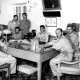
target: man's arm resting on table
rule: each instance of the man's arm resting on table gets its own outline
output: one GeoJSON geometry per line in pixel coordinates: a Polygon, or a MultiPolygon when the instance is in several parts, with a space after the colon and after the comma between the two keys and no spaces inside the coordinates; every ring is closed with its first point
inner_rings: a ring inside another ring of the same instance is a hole
{"type": "Polygon", "coordinates": [[[58,40],[53,40],[50,42],[46,43],[43,47],[45,48],[52,47],[57,41],[58,40]]]}
{"type": "Polygon", "coordinates": [[[5,44],[0,41],[0,46],[4,49],[2,50],[7,51],[7,46],[5,44]]]}

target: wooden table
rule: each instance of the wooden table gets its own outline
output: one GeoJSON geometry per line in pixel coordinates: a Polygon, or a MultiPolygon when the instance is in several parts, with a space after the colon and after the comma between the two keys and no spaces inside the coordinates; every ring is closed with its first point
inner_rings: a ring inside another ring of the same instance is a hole
{"type": "Polygon", "coordinates": [[[43,52],[45,53],[35,52],[24,50],[14,48],[8,47],[8,49],[7,53],[14,56],[15,57],[16,57],[27,60],[32,61],[37,63],[37,72],[38,70],[37,74],[38,72],[37,76],[38,74],[38,79],[36,80],[41,80],[41,76],[42,62],[43,62],[54,57],[60,53],[57,53],[55,50],[51,49],[50,49],[46,51],[43,52]]]}

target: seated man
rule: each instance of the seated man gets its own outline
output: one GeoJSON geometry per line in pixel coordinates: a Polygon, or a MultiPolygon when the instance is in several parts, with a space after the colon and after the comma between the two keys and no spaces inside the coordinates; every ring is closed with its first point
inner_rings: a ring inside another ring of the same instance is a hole
{"type": "MultiPolygon", "coordinates": [[[[47,44],[52,45],[53,45],[52,48],[60,51],[61,53],[57,56],[50,60],[50,65],[53,75],[55,76],[59,75],[57,73],[58,68],[57,64],[61,61],[63,60],[66,61],[72,61],[73,54],[73,50],[71,45],[67,38],[64,36],[63,37],[63,32],[61,28],[58,28],[56,31],[57,40],[52,40],[54,41],[47,44]]],[[[55,54],[56,54],[56,53],[55,52],[55,54]]],[[[61,75],[61,74],[60,73],[60,75],[61,75]]]]}
{"type": "Polygon", "coordinates": [[[13,39],[14,39],[18,40],[22,38],[20,28],[19,27],[15,27],[15,33],[13,35],[13,39]]]}
{"type": "Polygon", "coordinates": [[[73,31],[73,27],[71,26],[67,26],[67,33],[66,37],[67,37],[71,44],[73,49],[74,49],[74,52],[77,52],[78,48],[78,38],[79,40],[78,35],[77,33],[73,31]]]}
{"type": "Polygon", "coordinates": [[[11,74],[13,74],[16,73],[16,59],[13,57],[12,56],[5,53],[7,52],[7,48],[6,45],[4,43],[2,43],[2,41],[0,41],[0,46],[2,47],[0,49],[3,48],[3,50],[2,51],[0,51],[0,65],[4,64],[4,63],[9,63],[11,67],[11,74]],[[2,51],[3,51],[3,52],[2,51]]]}
{"type": "Polygon", "coordinates": [[[40,32],[36,35],[35,39],[38,39],[40,44],[44,44],[48,42],[48,39],[50,34],[47,32],[46,33],[45,27],[46,26],[42,25],[40,27],[40,32]]]}
{"type": "Polygon", "coordinates": [[[15,15],[13,16],[13,20],[9,21],[8,24],[8,28],[12,33],[12,35],[15,31],[15,27],[19,27],[20,26],[20,22],[18,21],[18,17],[19,16],[15,15]]]}

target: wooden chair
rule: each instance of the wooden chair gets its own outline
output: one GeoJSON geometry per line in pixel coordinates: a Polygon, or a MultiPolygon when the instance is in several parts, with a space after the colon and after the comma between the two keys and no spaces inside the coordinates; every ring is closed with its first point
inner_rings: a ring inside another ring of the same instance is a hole
{"type": "Polygon", "coordinates": [[[10,64],[6,63],[1,65],[0,66],[0,70],[3,69],[8,68],[8,73],[9,79],[7,80],[10,80],[10,75],[11,71],[10,68],[10,64]]]}
{"type": "MultiPolygon", "coordinates": [[[[65,74],[78,75],[80,75],[80,61],[79,58],[76,62],[75,60],[71,62],[64,61],[60,61],[58,65],[58,72],[57,70],[58,74],[57,76],[58,80],[60,80],[60,76],[59,74],[61,71],[62,74],[66,73],[65,74]]],[[[80,54],[80,53],[79,52],[79,54],[80,54]]]]}

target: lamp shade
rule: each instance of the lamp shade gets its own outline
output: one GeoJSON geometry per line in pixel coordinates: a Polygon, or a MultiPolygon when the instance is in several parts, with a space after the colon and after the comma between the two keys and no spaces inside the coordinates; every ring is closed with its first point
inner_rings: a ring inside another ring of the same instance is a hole
{"type": "Polygon", "coordinates": [[[4,31],[3,29],[3,34],[11,34],[11,31],[9,29],[5,29],[4,31]]]}

